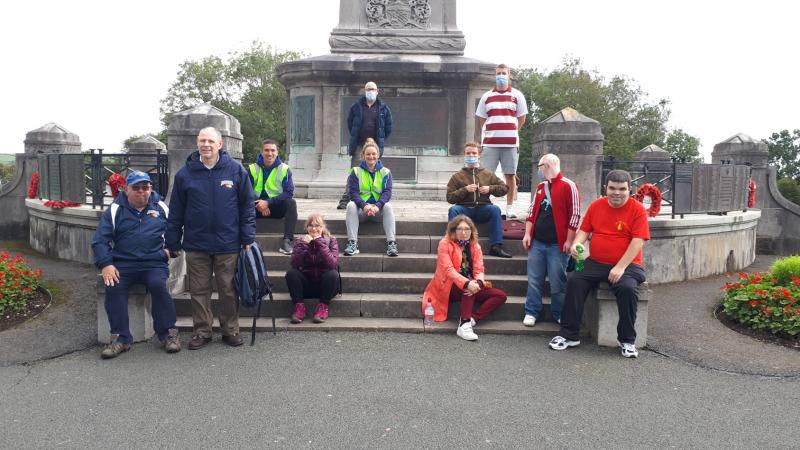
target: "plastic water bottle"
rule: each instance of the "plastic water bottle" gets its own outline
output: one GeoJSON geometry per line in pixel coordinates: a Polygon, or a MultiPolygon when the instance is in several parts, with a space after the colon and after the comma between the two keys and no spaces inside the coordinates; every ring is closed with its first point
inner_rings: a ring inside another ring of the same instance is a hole
{"type": "Polygon", "coordinates": [[[433,325],[434,319],[434,309],[430,300],[429,299],[426,307],[424,311],[424,325],[427,326],[433,325]]]}
{"type": "Polygon", "coordinates": [[[575,271],[582,271],[584,268],[584,263],[585,259],[584,252],[585,250],[582,244],[577,244],[576,246],[576,250],[578,254],[578,257],[576,258],[575,271]]]}

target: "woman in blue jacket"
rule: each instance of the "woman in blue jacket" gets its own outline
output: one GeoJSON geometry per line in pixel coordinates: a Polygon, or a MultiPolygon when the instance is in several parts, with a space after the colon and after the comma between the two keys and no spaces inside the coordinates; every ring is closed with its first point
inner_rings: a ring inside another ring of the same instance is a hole
{"type": "Polygon", "coordinates": [[[394,257],[399,254],[395,237],[395,219],[390,201],[392,192],[392,179],[390,170],[383,166],[379,158],[380,153],[379,148],[375,141],[368,138],[363,146],[360,165],[351,169],[347,182],[348,191],[351,199],[346,208],[346,223],[348,239],[348,243],[344,251],[344,256],[350,256],[360,253],[358,246],[358,234],[359,224],[367,220],[382,221],[387,241],[386,255],[394,257]]]}

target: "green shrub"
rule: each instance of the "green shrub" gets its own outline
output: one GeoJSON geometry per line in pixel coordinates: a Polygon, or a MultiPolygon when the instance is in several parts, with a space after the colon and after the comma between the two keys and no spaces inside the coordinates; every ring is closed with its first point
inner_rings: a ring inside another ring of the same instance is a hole
{"type": "Polygon", "coordinates": [[[786,199],[800,206],[800,184],[794,180],[790,178],[780,178],[777,183],[778,190],[786,199]]]}
{"type": "Polygon", "coordinates": [[[21,312],[25,311],[28,300],[36,294],[36,290],[39,285],[39,280],[41,276],[41,269],[33,270],[25,263],[22,254],[11,257],[7,251],[3,251],[0,255],[0,316],[10,312],[21,312]]]}
{"type": "Polygon", "coordinates": [[[784,285],[790,284],[792,280],[800,277],[800,256],[796,255],[793,256],[782,258],[775,261],[772,266],[770,271],[771,275],[784,285]]]}
{"type": "Polygon", "coordinates": [[[723,288],[725,295],[723,302],[723,311],[732,319],[744,325],[757,330],[766,330],[776,335],[797,337],[800,332],[800,304],[798,300],[800,296],[800,277],[792,275],[786,281],[782,281],[768,272],[760,273],[746,273],[742,272],[738,274],[739,280],[734,283],[726,282],[723,288]]]}

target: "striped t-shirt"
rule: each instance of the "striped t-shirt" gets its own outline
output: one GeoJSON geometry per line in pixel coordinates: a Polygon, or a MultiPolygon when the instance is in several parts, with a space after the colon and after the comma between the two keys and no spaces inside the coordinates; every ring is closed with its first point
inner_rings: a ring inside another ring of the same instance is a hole
{"type": "Polygon", "coordinates": [[[482,145],[486,146],[507,147],[519,147],[518,122],[517,118],[529,114],[524,95],[515,88],[511,87],[504,91],[498,91],[494,88],[484,94],[481,98],[476,111],[477,116],[486,119],[482,135],[482,145]]]}

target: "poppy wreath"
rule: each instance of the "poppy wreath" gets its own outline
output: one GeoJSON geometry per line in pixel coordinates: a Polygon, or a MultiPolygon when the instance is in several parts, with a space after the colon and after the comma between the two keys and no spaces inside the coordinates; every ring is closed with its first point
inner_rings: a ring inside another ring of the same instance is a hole
{"type": "Polygon", "coordinates": [[[125,179],[118,173],[114,173],[108,178],[108,183],[111,189],[113,198],[116,198],[119,192],[125,185],[125,179]]]}
{"type": "Polygon", "coordinates": [[[27,198],[32,199],[37,197],[40,175],[38,171],[37,171],[32,174],[30,181],[27,194],[27,198]]]}
{"type": "Polygon", "coordinates": [[[747,203],[748,208],[753,208],[755,205],[756,196],[756,192],[757,186],[754,180],[751,177],[748,188],[749,192],[748,201],[748,205],[747,203]]]}
{"type": "Polygon", "coordinates": [[[650,207],[647,210],[649,217],[656,217],[660,211],[661,207],[662,194],[661,193],[657,186],[651,183],[646,183],[639,188],[633,198],[643,204],[646,197],[650,197],[651,201],[650,207]]]}
{"type": "Polygon", "coordinates": [[[81,203],[72,201],[67,201],[49,200],[44,202],[44,206],[54,209],[62,209],[68,207],[76,207],[81,206],[81,203]]]}

